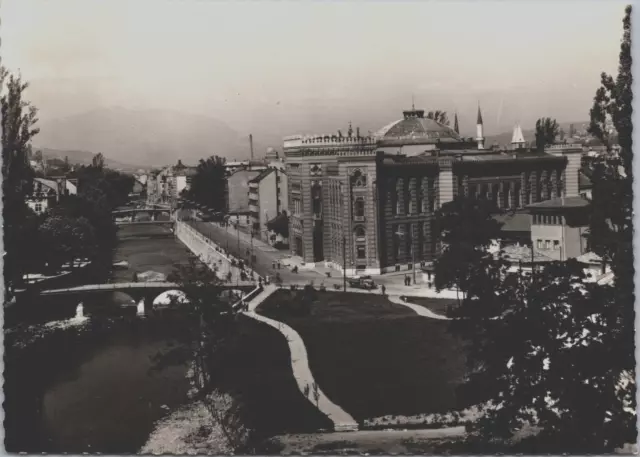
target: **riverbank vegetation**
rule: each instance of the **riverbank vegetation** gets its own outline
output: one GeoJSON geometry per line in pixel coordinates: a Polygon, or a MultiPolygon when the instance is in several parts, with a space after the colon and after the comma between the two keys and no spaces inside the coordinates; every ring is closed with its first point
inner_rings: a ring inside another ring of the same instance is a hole
{"type": "Polygon", "coordinates": [[[193,257],[187,265],[177,265],[171,279],[178,283],[188,298],[188,303],[172,302],[168,307],[178,309],[188,318],[179,330],[184,341],[191,347],[193,363],[193,379],[197,394],[194,399],[203,403],[224,435],[227,443],[238,453],[260,453],[268,438],[280,433],[311,432],[330,429],[333,424],[302,395],[293,376],[288,345],[279,332],[244,315],[234,305],[239,299],[223,291],[222,283],[213,271],[193,257]]]}
{"type": "Polygon", "coordinates": [[[28,84],[10,73],[5,67],[0,67],[0,104],[2,112],[2,154],[4,245],[6,250],[4,265],[5,301],[12,298],[15,289],[25,287],[24,275],[34,273],[55,274],[65,263],[73,267],[76,260],[86,259],[103,274],[110,267],[111,251],[115,244],[116,229],[110,211],[126,202],[127,196],[133,187],[133,178],[105,168],[103,154],[96,154],[91,166],[82,166],[66,177],[78,179],[78,195],[59,194],[54,207],[43,214],[38,215],[27,206],[26,200],[34,195],[34,171],[29,164],[32,148],[31,141],[39,132],[37,125],[37,108],[24,99],[28,84]]]}

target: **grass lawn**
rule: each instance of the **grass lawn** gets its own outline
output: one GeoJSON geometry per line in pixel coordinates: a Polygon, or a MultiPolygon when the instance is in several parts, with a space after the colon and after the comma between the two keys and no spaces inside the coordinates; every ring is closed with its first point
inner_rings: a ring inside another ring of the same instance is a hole
{"type": "Polygon", "coordinates": [[[224,386],[224,390],[231,390],[241,397],[246,406],[242,415],[242,422],[249,427],[255,427],[262,434],[269,436],[284,433],[297,433],[312,432],[322,429],[330,430],[334,427],[330,420],[305,398],[299,390],[293,374],[290,362],[290,352],[286,340],[276,329],[247,317],[240,316],[239,330],[234,341],[229,347],[228,358],[223,364],[226,372],[218,374],[224,386]]]}
{"type": "Polygon", "coordinates": [[[411,309],[392,303],[382,296],[351,293],[320,292],[307,317],[286,317],[278,307],[285,301],[299,300],[291,291],[282,290],[273,294],[258,308],[258,312],[287,323],[302,336],[308,351],[311,369],[318,384],[326,395],[358,420],[385,415],[407,415],[444,412],[463,406],[457,404],[455,390],[464,373],[464,358],[461,341],[448,332],[448,323],[417,316],[411,309]]]}
{"type": "Polygon", "coordinates": [[[458,302],[456,299],[429,298],[427,297],[408,297],[408,302],[414,304],[424,307],[435,313],[439,314],[446,315],[447,307],[451,305],[456,306],[458,302]]]}

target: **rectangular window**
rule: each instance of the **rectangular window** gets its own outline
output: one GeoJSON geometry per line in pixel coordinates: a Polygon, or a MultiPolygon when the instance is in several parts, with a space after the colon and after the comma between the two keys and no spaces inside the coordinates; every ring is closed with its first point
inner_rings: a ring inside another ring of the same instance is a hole
{"type": "Polygon", "coordinates": [[[560,248],[560,244],[558,240],[554,240],[553,243],[553,249],[555,250],[559,250],[560,248]]]}
{"type": "Polygon", "coordinates": [[[551,245],[550,240],[545,240],[545,249],[549,250],[551,247],[551,245]]]}
{"type": "Polygon", "coordinates": [[[543,249],[543,244],[542,240],[538,239],[537,242],[537,249],[543,249]]]}
{"type": "Polygon", "coordinates": [[[360,259],[365,259],[366,257],[366,251],[365,246],[363,246],[359,245],[358,247],[357,245],[357,258],[360,259]]]}
{"type": "Polygon", "coordinates": [[[35,212],[39,213],[42,212],[42,204],[38,202],[38,203],[35,204],[35,212]]]}

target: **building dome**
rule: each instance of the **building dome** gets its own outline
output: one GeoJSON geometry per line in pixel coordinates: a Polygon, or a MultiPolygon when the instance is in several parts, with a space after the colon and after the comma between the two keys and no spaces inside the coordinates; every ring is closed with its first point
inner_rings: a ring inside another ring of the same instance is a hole
{"type": "Polygon", "coordinates": [[[434,143],[439,141],[454,142],[459,142],[464,140],[453,129],[432,119],[426,118],[424,110],[410,110],[403,112],[404,118],[393,122],[382,128],[374,134],[377,140],[385,142],[389,141],[393,142],[412,143],[434,143]]]}

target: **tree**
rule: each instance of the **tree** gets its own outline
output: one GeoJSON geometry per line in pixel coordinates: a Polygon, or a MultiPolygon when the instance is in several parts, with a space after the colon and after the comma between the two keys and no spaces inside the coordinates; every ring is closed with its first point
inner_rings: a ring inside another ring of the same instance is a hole
{"type": "Polygon", "coordinates": [[[269,230],[274,232],[282,237],[286,239],[289,237],[289,218],[287,212],[283,210],[282,213],[277,216],[266,224],[268,229],[269,230]]]}
{"type": "Polygon", "coordinates": [[[501,224],[491,217],[499,211],[492,201],[461,196],[457,196],[453,201],[445,203],[436,214],[436,218],[443,247],[441,254],[434,263],[435,285],[438,290],[455,287],[466,293],[475,272],[482,263],[494,258],[487,250],[493,241],[500,238],[501,224]]]}
{"type": "Polygon", "coordinates": [[[178,328],[181,338],[190,346],[193,356],[193,379],[197,388],[197,398],[202,401],[211,415],[220,427],[228,443],[233,447],[235,452],[243,454],[255,452],[254,446],[263,439],[258,430],[251,426],[256,412],[249,410],[246,406],[240,384],[233,373],[239,370],[229,368],[237,366],[238,347],[242,345],[243,336],[239,329],[239,309],[234,308],[231,296],[226,299],[222,298],[221,282],[213,271],[193,256],[186,265],[178,265],[168,279],[179,284],[179,288],[185,293],[188,302],[172,300],[170,307],[180,309],[184,325],[178,328]]]}
{"type": "Polygon", "coordinates": [[[104,157],[102,153],[98,153],[93,156],[92,161],[92,167],[97,168],[95,169],[100,169],[104,168],[104,157]]]}
{"type": "MultiPolygon", "coordinates": [[[[627,6],[623,22],[623,36],[619,57],[618,74],[615,79],[603,72],[601,76],[602,85],[596,92],[593,106],[590,112],[591,119],[588,131],[611,150],[615,134],[620,148],[619,157],[607,157],[597,158],[592,165],[593,196],[589,238],[590,247],[609,264],[615,276],[615,287],[606,288],[607,300],[613,303],[617,311],[615,318],[611,323],[609,334],[612,338],[607,368],[618,375],[625,373],[635,380],[634,325],[635,316],[634,303],[633,225],[632,113],[632,100],[631,11],[631,6],[627,6]],[[612,124],[614,129],[607,128],[608,124],[612,124]]],[[[635,420],[627,416],[616,425],[627,433],[627,440],[636,439],[635,420]]],[[[627,389],[635,410],[635,381],[627,389]]]]}
{"type": "Polygon", "coordinates": [[[449,120],[446,111],[436,110],[434,111],[429,111],[426,116],[426,118],[434,120],[439,123],[447,126],[451,125],[449,120]]]}
{"type": "Polygon", "coordinates": [[[4,259],[4,275],[6,296],[11,297],[14,286],[20,284],[29,262],[25,262],[24,256],[28,255],[33,240],[29,239],[30,233],[24,229],[33,225],[33,215],[25,203],[26,197],[32,192],[34,174],[29,164],[28,158],[31,153],[31,140],[40,131],[37,127],[37,109],[22,97],[28,87],[28,83],[23,82],[20,76],[11,75],[5,67],[0,66],[0,106],[2,118],[2,155],[4,244],[6,251],[4,259]]]}
{"type": "MultiPolygon", "coordinates": [[[[550,263],[531,277],[522,272],[509,272],[495,268],[496,263],[481,264],[469,282],[462,306],[456,310],[452,328],[467,341],[468,376],[460,390],[466,404],[484,405],[485,409],[483,419],[468,427],[473,437],[485,445],[502,441],[509,453],[608,453],[637,440],[635,390],[633,263],[632,239],[631,142],[631,105],[630,6],[623,21],[624,35],[621,48],[619,74],[613,86],[609,77],[603,78],[603,87],[596,94],[592,113],[593,125],[602,122],[602,93],[609,98],[604,114],[615,113],[614,124],[620,135],[621,159],[606,158],[597,163],[594,176],[594,197],[590,241],[595,250],[610,261],[614,276],[614,285],[600,285],[586,282],[581,266],[574,260],[550,263]],[[535,434],[516,445],[506,442],[515,432],[521,431],[528,425],[535,426],[535,434]]],[[[484,447],[483,452],[497,451],[484,447]]]]}
{"type": "Polygon", "coordinates": [[[96,242],[94,230],[86,217],[72,218],[57,214],[50,214],[39,227],[39,234],[42,245],[45,249],[45,257],[50,269],[54,271],[65,263],[69,263],[72,267],[75,259],[82,258],[91,258],[96,248],[96,242]]]}
{"type": "Polygon", "coordinates": [[[536,150],[543,153],[545,147],[554,143],[555,139],[559,134],[559,126],[556,120],[547,117],[545,118],[541,118],[536,121],[535,134],[536,150]]]}
{"type": "Polygon", "coordinates": [[[225,159],[217,156],[211,156],[205,160],[201,159],[196,169],[196,173],[192,178],[191,186],[186,193],[186,197],[215,211],[224,211],[226,207],[225,195],[226,181],[225,159]]]}

